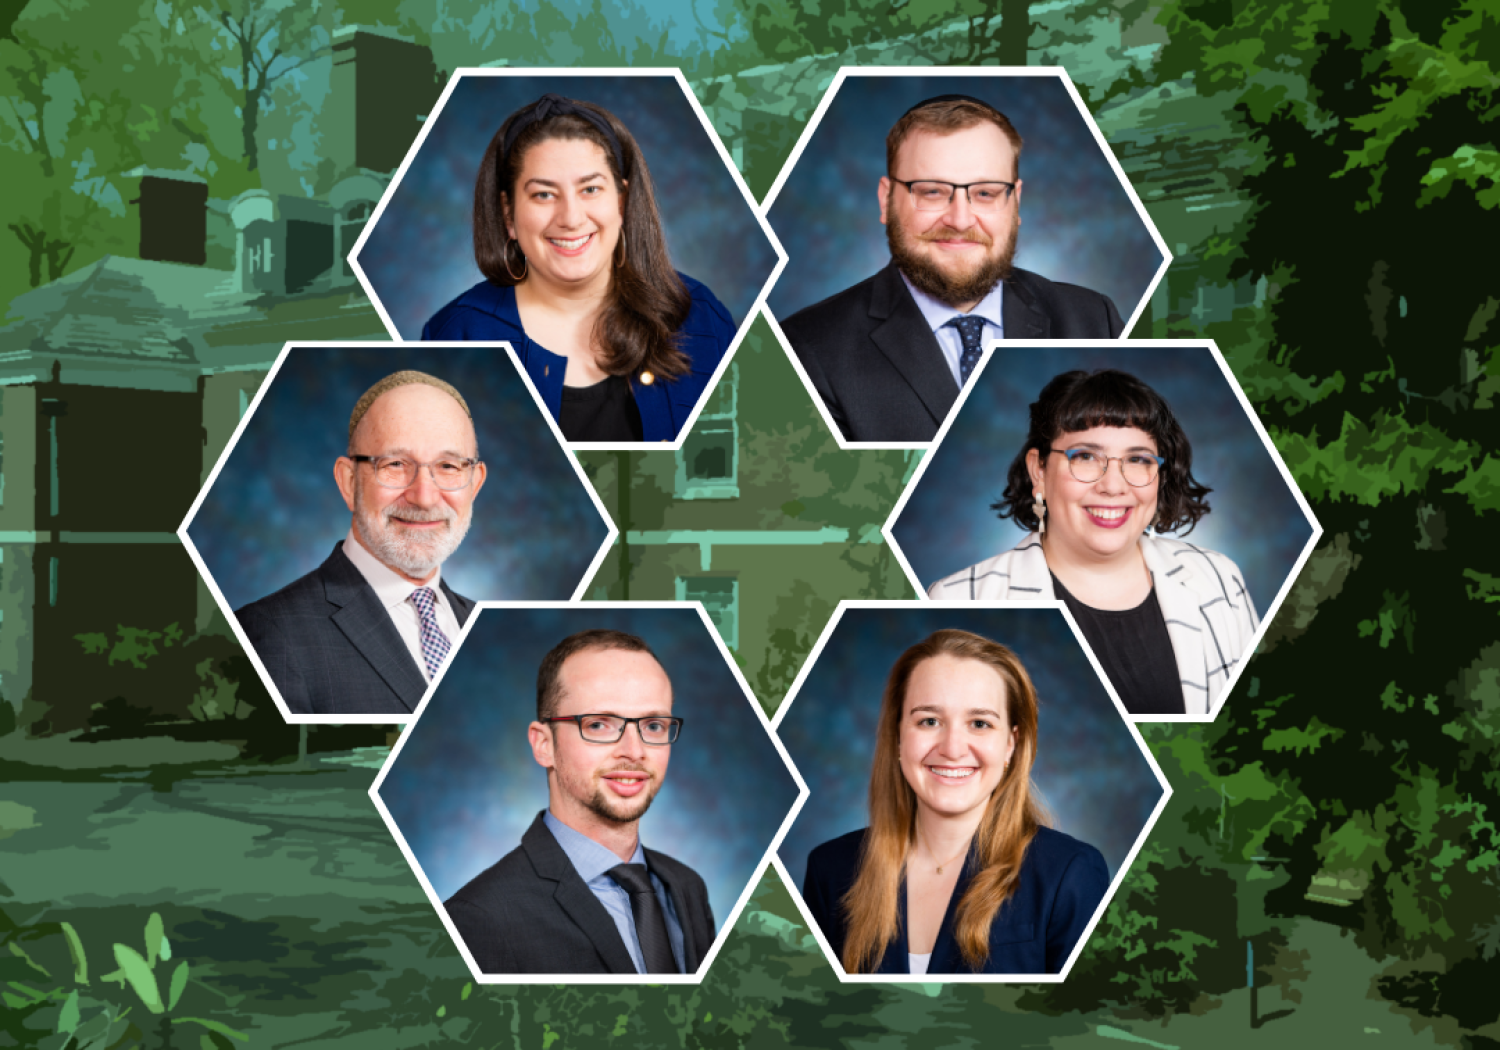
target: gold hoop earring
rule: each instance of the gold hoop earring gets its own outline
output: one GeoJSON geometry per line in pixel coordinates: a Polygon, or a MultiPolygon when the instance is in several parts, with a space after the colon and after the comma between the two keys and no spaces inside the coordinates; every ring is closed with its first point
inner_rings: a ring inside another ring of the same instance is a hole
{"type": "Polygon", "coordinates": [[[513,238],[506,245],[503,255],[503,259],[507,273],[513,281],[519,283],[525,279],[529,272],[529,262],[524,255],[524,253],[520,253],[523,261],[523,272],[519,276],[514,273],[510,260],[511,246],[515,245],[519,251],[518,241],[513,238]]]}
{"type": "Polygon", "coordinates": [[[627,254],[627,245],[625,232],[622,225],[619,238],[620,250],[620,257],[616,265],[617,269],[621,268],[625,265],[627,254]]]}

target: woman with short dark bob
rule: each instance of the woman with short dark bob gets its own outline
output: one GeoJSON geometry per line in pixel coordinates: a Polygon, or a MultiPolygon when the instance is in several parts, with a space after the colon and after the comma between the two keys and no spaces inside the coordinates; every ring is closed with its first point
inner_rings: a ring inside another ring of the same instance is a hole
{"type": "Polygon", "coordinates": [[[599,105],[549,94],[511,114],[490,141],[476,179],[473,230],[476,263],[487,279],[446,305],[423,327],[422,339],[510,341],[567,441],[673,441],[692,412],[734,336],[736,324],[708,288],[672,269],[648,169],[634,138],[619,120],[599,105]]]}
{"type": "Polygon", "coordinates": [[[1031,407],[1027,441],[1011,464],[1004,494],[992,508],[1028,532],[1013,549],[936,582],[927,593],[935,599],[1059,599],[1067,605],[1127,709],[1136,716],[1214,714],[1230,677],[1252,643],[1259,619],[1238,567],[1226,556],[1164,534],[1189,531],[1208,511],[1208,489],[1193,478],[1191,445],[1165,400],[1144,382],[1120,370],[1071,371],[1051,379],[1031,407]]]}
{"type": "Polygon", "coordinates": [[[892,667],[883,696],[869,790],[870,827],[817,846],[809,858],[803,899],[848,974],[1053,974],[1060,973],[1102,902],[1110,881],[1104,858],[1096,848],[1050,828],[1030,777],[1038,746],[1038,701],[1031,679],[1013,652],[1001,644],[963,630],[940,630],[904,652],[892,667]]]}

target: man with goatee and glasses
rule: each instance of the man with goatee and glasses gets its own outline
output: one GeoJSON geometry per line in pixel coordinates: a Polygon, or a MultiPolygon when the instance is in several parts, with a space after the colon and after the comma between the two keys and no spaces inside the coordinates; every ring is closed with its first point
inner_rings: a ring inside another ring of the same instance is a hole
{"type": "Polygon", "coordinates": [[[879,180],[880,217],[886,228],[892,262],[875,276],[785,319],[781,328],[846,441],[931,442],[981,357],[983,347],[995,339],[1116,338],[1124,328],[1119,313],[1107,296],[1013,267],[1022,192],[1018,163],[1023,140],[1003,114],[978,98],[946,94],[917,104],[896,123],[887,136],[887,175],[879,180]]]}
{"type": "Polygon", "coordinates": [[[336,459],[332,473],[352,517],[351,529],[319,568],[277,592],[238,610],[236,616],[286,704],[294,713],[410,715],[443,665],[475,603],[453,592],[442,579],[440,566],[460,545],[471,523],[471,506],[486,477],[469,408],[459,392],[443,380],[415,371],[399,371],[380,381],[358,400],[350,418],[347,454],[336,459]]]}
{"type": "Polygon", "coordinates": [[[527,728],[533,757],[547,772],[548,808],[537,816],[516,848],[445,901],[449,916],[481,972],[488,974],[690,974],[696,971],[713,943],[716,930],[704,881],[692,868],[642,845],[639,824],[660,788],[684,720],[672,714],[672,684],[645,641],[627,633],[603,629],[580,632],[563,640],[546,655],[538,672],[537,717],[527,728]]]}

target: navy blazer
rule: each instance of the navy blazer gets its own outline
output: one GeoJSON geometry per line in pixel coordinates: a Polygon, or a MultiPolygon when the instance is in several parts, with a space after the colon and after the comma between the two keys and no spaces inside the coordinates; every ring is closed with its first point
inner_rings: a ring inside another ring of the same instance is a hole
{"type": "MultiPolygon", "coordinates": [[[[931,442],[956,402],[959,391],[936,338],[893,262],[874,276],[780,321],[784,336],[846,441],[931,442]]],[[[1005,339],[1116,339],[1124,325],[1112,301],[1102,294],[1070,284],[1056,282],[1018,268],[1005,280],[1001,308],[1005,339]]]]}
{"type": "MultiPolygon", "coordinates": [[[[636,974],[635,964],[608,911],[580,876],[539,813],[523,836],[520,846],[470,881],[445,902],[445,908],[482,974],[636,974]]],[[[668,890],[682,930],[686,972],[696,973],[713,944],[716,930],[704,881],[693,869],[661,853],[646,848],[647,865],[668,890]]]]}
{"type": "MultiPolygon", "coordinates": [[[[679,332],[679,348],[690,360],[690,371],[672,380],[661,378],[644,385],[637,374],[630,377],[630,386],[641,415],[644,441],[674,441],[700,400],[735,335],[736,325],[726,309],[702,283],[679,273],[692,298],[690,311],[679,332]]],[[[477,284],[438,311],[425,325],[420,338],[425,341],[502,341],[510,343],[553,418],[559,420],[567,359],[549,351],[527,338],[517,307],[514,287],[493,285],[486,281],[477,284]]]]}
{"type": "MultiPolygon", "coordinates": [[[[319,568],[272,594],[237,610],[235,616],[291,712],[308,714],[387,714],[404,717],[413,713],[429,684],[385,609],[359,569],[345,556],[341,540],[319,568]]],[[[454,593],[443,580],[440,584],[460,625],[466,623],[475,602],[454,593]]]]}
{"type": "MultiPolygon", "coordinates": [[[[1057,974],[1061,970],[1106,895],[1111,880],[1102,854],[1096,848],[1055,830],[1042,827],[1027,849],[1016,891],[1001,907],[990,928],[990,956],[982,969],[974,972],[963,961],[954,933],[956,907],[977,870],[977,854],[971,849],[944,916],[927,970],[928,974],[1057,974]]],[[[836,955],[841,957],[847,933],[841,901],[855,881],[866,829],[841,836],[814,849],[809,858],[803,896],[813,916],[836,955]]],[[[886,974],[909,974],[905,882],[899,894],[899,928],[875,972],[886,974]]]]}

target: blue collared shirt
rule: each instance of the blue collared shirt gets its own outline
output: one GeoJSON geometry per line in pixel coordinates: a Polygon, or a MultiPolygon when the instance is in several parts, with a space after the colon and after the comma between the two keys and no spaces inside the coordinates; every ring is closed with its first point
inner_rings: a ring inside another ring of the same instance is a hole
{"type": "MultiPolygon", "coordinates": [[[[946,326],[951,319],[964,315],[954,307],[936,299],[919,289],[902,272],[901,277],[921,313],[933,332],[956,384],[962,388],[960,365],[963,339],[956,328],[946,326]]],[[[992,339],[1004,338],[1002,303],[1004,282],[1000,281],[967,315],[984,318],[985,324],[981,339],[985,345],[992,339]]]]}
{"type": "MultiPolygon", "coordinates": [[[[548,810],[544,816],[544,823],[567,856],[580,877],[610,915],[631,956],[638,973],[647,972],[635,925],[629,894],[608,875],[609,870],[622,863],[618,856],[605,847],[561,822],[548,810]]],[[[650,878],[664,912],[669,938],[679,972],[685,972],[683,932],[669,893],[655,873],[651,871],[650,878]]],[[[636,850],[629,863],[647,865],[644,851],[638,839],[636,850]]]]}

